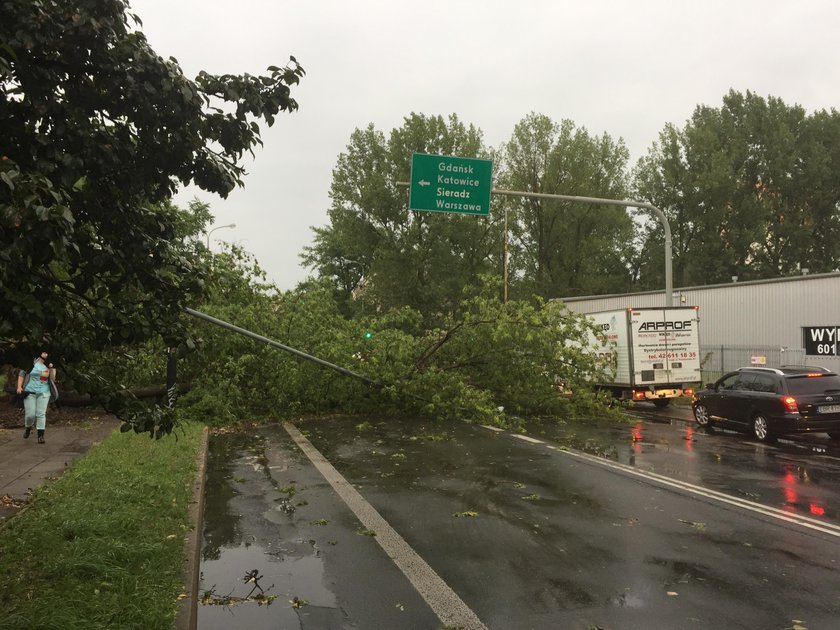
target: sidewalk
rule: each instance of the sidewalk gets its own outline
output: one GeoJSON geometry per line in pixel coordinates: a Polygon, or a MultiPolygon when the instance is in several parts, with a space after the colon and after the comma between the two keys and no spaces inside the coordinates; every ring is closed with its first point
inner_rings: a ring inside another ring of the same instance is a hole
{"type": "MultiPolygon", "coordinates": [[[[78,459],[120,427],[120,421],[100,411],[74,412],[51,410],[55,422],[51,425],[48,414],[45,444],[38,444],[34,429],[28,439],[23,439],[22,413],[19,426],[15,426],[18,413],[11,417],[7,412],[4,426],[0,423],[0,529],[30,501],[30,492],[51,478],[58,477],[78,459]]],[[[190,519],[194,525],[185,540],[184,591],[188,596],[180,600],[173,628],[180,630],[195,630],[197,622],[198,591],[201,541],[200,535],[203,512],[204,481],[209,431],[204,428],[199,457],[199,470],[193,486],[193,501],[190,507],[190,519]]]]}
{"type": "Polygon", "coordinates": [[[0,428],[0,498],[4,498],[0,503],[0,526],[28,502],[30,491],[40,485],[49,478],[59,476],[79,457],[84,454],[96,443],[100,442],[119,426],[119,420],[103,415],[101,419],[81,423],[50,426],[48,417],[45,444],[38,444],[34,429],[29,439],[23,439],[23,427],[0,428]]]}

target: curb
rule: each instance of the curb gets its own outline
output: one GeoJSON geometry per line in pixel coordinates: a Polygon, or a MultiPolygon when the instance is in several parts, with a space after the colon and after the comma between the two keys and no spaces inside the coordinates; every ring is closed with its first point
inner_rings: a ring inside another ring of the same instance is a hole
{"type": "Polygon", "coordinates": [[[176,613],[176,618],[172,628],[176,630],[197,630],[197,620],[198,594],[200,576],[200,556],[202,535],[204,504],[204,492],[209,434],[209,428],[205,426],[202,433],[198,456],[198,469],[193,484],[193,499],[189,513],[193,528],[185,538],[183,579],[184,583],[184,594],[178,603],[176,613]]]}

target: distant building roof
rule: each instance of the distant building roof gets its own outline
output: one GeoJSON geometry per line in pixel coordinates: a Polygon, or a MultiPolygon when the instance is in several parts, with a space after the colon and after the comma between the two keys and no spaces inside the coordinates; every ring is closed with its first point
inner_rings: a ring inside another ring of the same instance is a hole
{"type": "MultiPolygon", "coordinates": [[[[737,281],[733,282],[708,285],[701,285],[685,287],[675,287],[672,291],[689,291],[706,290],[724,288],[730,288],[734,285],[753,285],[768,284],[790,282],[805,281],[830,277],[836,277],[840,278],[840,271],[817,274],[805,274],[778,278],[755,280],[741,282],[737,281]]],[[[561,298],[563,302],[574,302],[578,301],[635,296],[664,294],[664,289],[639,292],[618,294],[609,294],[582,296],[568,297],[561,298]]]]}

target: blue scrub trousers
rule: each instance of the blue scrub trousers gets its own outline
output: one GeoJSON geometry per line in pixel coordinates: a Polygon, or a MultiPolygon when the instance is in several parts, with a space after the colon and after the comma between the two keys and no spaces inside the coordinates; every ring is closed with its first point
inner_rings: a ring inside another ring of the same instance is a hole
{"type": "Polygon", "coordinates": [[[46,422],[46,413],[50,397],[50,393],[31,393],[24,398],[25,422],[25,427],[32,427],[34,424],[37,430],[44,430],[46,422]]]}

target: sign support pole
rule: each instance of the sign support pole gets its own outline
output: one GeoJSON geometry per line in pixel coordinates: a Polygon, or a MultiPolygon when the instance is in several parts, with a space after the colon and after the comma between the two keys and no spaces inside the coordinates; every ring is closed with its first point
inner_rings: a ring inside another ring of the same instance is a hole
{"type": "Polygon", "coordinates": [[[536,193],[521,191],[515,191],[492,188],[491,193],[496,195],[570,201],[597,205],[601,204],[628,207],[635,207],[652,212],[659,220],[663,227],[665,239],[665,307],[673,307],[672,249],[672,237],[669,223],[663,211],[649,203],[630,200],[622,200],[577,196],[543,193],[536,193]]]}
{"type": "MultiPolygon", "coordinates": [[[[672,248],[672,236],[668,219],[663,211],[650,203],[630,200],[621,200],[579,196],[506,190],[493,188],[490,192],[495,195],[569,201],[597,205],[611,205],[625,207],[634,207],[646,210],[654,214],[663,226],[664,236],[665,270],[665,307],[673,306],[672,248]]],[[[507,300],[507,212],[505,218],[505,236],[504,287],[505,303],[507,300]]],[[[397,182],[396,186],[410,187],[410,182],[397,182]]]]}
{"type": "Polygon", "coordinates": [[[508,298],[508,209],[505,207],[504,228],[503,259],[503,304],[507,304],[508,298]]]}

